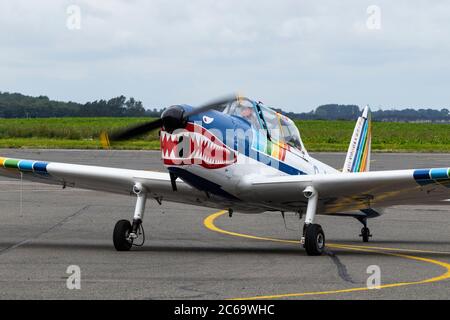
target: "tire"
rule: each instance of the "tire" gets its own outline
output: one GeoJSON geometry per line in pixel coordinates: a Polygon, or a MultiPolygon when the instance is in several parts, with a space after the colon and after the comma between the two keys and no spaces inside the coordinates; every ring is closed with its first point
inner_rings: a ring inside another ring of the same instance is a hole
{"type": "Polygon", "coordinates": [[[119,220],[116,224],[113,233],[113,242],[114,246],[117,251],[128,251],[130,250],[132,246],[132,242],[128,241],[127,238],[131,230],[131,223],[127,220],[119,220]]]}
{"type": "Polygon", "coordinates": [[[325,236],[323,231],[320,225],[316,224],[311,224],[306,227],[305,234],[305,241],[304,246],[306,253],[310,256],[319,256],[324,252],[325,248],[325,236]]]}
{"type": "Polygon", "coordinates": [[[361,235],[364,243],[365,242],[369,242],[370,232],[371,231],[367,228],[362,228],[361,231],[361,235]]]}

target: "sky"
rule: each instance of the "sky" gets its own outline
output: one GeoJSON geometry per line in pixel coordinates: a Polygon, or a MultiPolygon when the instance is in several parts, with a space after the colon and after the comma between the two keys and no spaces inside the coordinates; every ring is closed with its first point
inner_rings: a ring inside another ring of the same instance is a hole
{"type": "Polygon", "coordinates": [[[379,1],[351,0],[347,1],[325,0],[304,1],[298,0],[225,0],[221,1],[205,0],[78,0],[66,1],[44,0],[1,0],[0,5],[0,91],[24,93],[30,95],[46,95],[55,100],[83,102],[123,95],[141,100],[146,108],[158,108],[183,103],[195,105],[235,92],[288,111],[305,112],[327,103],[369,105],[376,109],[407,108],[450,108],[450,1],[440,0],[427,1],[413,0],[379,1]]]}

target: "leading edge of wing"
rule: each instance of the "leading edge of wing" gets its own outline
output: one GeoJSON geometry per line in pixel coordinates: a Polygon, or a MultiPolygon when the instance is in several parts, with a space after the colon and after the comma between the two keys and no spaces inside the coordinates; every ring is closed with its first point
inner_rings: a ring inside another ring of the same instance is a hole
{"type": "Polygon", "coordinates": [[[324,185],[325,186],[331,182],[337,182],[340,184],[351,184],[356,182],[360,183],[369,182],[373,182],[392,181],[393,179],[405,181],[414,182],[414,170],[393,170],[391,171],[382,171],[360,172],[322,174],[310,175],[298,175],[266,177],[256,179],[252,179],[251,184],[255,186],[285,184],[298,184],[307,186],[311,184],[317,187],[324,185]]]}
{"type": "Polygon", "coordinates": [[[43,183],[59,184],[76,187],[124,193],[130,192],[134,183],[139,182],[147,182],[151,181],[150,186],[161,184],[165,186],[170,186],[170,177],[168,173],[140,170],[125,169],[108,167],[84,165],[54,162],[6,158],[0,157],[0,174],[12,178],[30,180],[43,183]]]}
{"type": "Polygon", "coordinates": [[[428,204],[434,201],[442,201],[450,198],[450,168],[433,168],[431,169],[419,169],[361,172],[290,176],[264,177],[254,177],[248,180],[247,187],[252,188],[253,195],[266,198],[270,197],[272,201],[293,201],[303,199],[302,191],[308,186],[314,187],[319,192],[319,197],[327,202],[328,206],[346,203],[364,202],[370,205],[377,205],[388,206],[400,204],[428,204]]]}
{"type": "Polygon", "coordinates": [[[450,187],[450,168],[431,168],[429,169],[420,169],[392,170],[382,171],[337,173],[310,175],[275,176],[252,179],[251,184],[256,186],[261,185],[272,185],[281,183],[285,184],[296,183],[306,184],[311,183],[314,185],[326,184],[330,182],[337,182],[340,184],[362,183],[366,182],[370,183],[377,182],[413,182],[420,186],[423,186],[433,184],[438,184],[450,187]]]}
{"type": "MultiPolygon", "coordinates": [[[[197,205],[201,205],[214,208],[221,208],[230,206],[230,204],[204,192],[194,188],[180,179],[176,180],[176,190],[174,190],[169,173],[153,171],[128,169],[54,162],[4,158],[0,158],[0,175],[11,178],[29,180],[40,183],[61,185],[65,187],[70,187],[128,195],[133,193],[133,187],[136,183],[140,183],[146,190],[149,197],[157,199],[159,203],[166,201],[197,205]]],[[[245,207],[246,210],[253,209],[245,207]]]]}

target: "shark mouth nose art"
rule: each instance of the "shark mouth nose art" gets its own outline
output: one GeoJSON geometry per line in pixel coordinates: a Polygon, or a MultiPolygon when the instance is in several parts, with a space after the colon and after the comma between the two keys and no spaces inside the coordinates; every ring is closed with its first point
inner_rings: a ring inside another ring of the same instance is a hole
{"type": "Polygon", "coordinates": [[[212,169],[222,168],[230,165],[236,162],[237,158],[236,152],[224,144],[222,141],[209,131],[201,126],[192,123],[188,123],[185,129],[180,130],[171,134],[165,131],[161,131],[161,138],[160,136],[161,146],[162,158],[165,165],[188,165],[197,164],[205,168],[212,169]]]}

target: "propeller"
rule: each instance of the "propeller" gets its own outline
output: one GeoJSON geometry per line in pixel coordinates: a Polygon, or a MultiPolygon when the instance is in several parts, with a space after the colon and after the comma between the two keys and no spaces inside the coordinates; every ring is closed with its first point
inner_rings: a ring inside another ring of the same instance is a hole
{"type": "Polygon", "coordinates": [[[163,127],[167,132],[172,132],[176,129],[184,127],[189,117],[215,108],[240,99],[239,95],[230,95],[225,97],[212,101],[186,112],[182,107],[177,105],[169,107],[161,114],[161,118],[132,127],[119,130],[110,134],[104,131],[100,134],[100,140],[103,147],[109,149],[111,142],[127,140],[144,134],[156,129],[163,127]]]}

